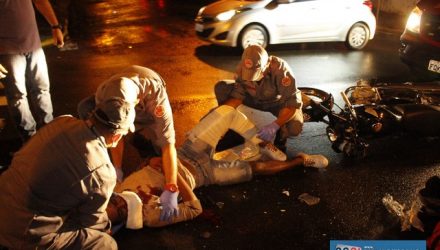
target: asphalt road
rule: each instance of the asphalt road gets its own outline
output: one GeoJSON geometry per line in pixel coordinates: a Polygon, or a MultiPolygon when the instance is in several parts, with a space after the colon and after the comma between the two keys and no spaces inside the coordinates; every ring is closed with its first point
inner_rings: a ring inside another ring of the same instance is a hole
{"type": "MultiPolygon", "coordinates": [[[[387,212],[380,200],[388,193],[408,208],[416,198],[416,192],[431,175],[439,174],[440,157],[438,153],[439,139],[401,138],[389,138],[376,141],[371,145],[369,158],[359,161],[351,161],[332,151],[326,137],[324,124],[309,123],[299,138],[288,143],[309,153],[320,153],[329,157],[330,165],[326,170],[300,168],[270,177],[258,177],[248,183],[224,187],[213,186],[199,189],[197,193],[205,208],[205,213],[195,220],[160,229],[122,230],[115,235],[121,249],[328,249],[330,239],[396,239],[398,235],[398,220],[387,212]],[[296,198],[304,192],[320,198],[319,204],[310,207],[296,198]]],[[[67,113],[76,114],[76,104],[83,98],[93,93],[99,83],[120,69],[131,64],[147,66],[159,72],[167,82],[167,87],[174,112],[178,144],[182,142],[184,135],[207,111],[215,106],[213,86],[218,80],[231,78],[240,57],[240,51],[206,44],[195,37],[192,20],[204,1],[193,1],[184,5],[177,1],[133,1],[129,0],[93,1],[77,0],[80,7],[80,35],[76,38],[80,49],[60,51],[53,47],[46,47],[46,52],[52,85],[52,96],[56,116],[67,113]]],[[[268,48],[269,53],[286,59],[293,69],[299,85],[317,87],[331,92],[337,96],[339,92],[359,79],[376,79],[380,82],[403,83],[414,79],[410,72],[398,59],[399,33],[389,32],[379,32],[371,43],[362,51],[347,51],[341,43],[281,45],[268,48]]],[[[3,142],[17,139],[12,128],[6,128],[2,133],[3,142]]]]}

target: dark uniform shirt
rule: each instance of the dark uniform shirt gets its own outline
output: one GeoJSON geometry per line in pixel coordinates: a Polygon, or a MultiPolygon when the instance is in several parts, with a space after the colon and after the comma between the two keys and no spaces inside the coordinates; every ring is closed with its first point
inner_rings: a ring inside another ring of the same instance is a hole
{"type": "Polygon", "coordinates": [[[0,245],[16,249],[34,247],[46,237],[54,237],[61,227],[67,230],[77,230],[81,228],[90,228],[98,230],[105,230],[109,227],[108,219],[105,209],[116,183],[116,173],[108,155],[103,137],[99,135],[87,126],[86,122],[69,116],[60,116],[39,130],[14,157],[10,167],[0,177],[0,189],[2,193],[0,197],[0,245]]]}
{"type": "MultiPolygon", "coordinates": [[[[258,82],[249,82],[243,81],[239,76],[236,80],[234,88],[231,93],[231,97],[242,100],[244,104],[250,107],[265,111],[269,111],[277,115],[279,110],[285,107],[290,107],[298,109],[302,106],[301,94],[296,85],[295,79],[287,63],[283,60],[272,55],[269,59],[269,67],[266,71],[263,78],[258,82]]],[[[241,76],[241,67],[239,67],[236,75],[241,76]]]]}

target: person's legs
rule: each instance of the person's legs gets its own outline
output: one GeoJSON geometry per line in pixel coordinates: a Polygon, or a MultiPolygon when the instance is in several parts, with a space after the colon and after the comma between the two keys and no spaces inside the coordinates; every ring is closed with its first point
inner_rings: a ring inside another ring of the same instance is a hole
{"type": "Polygon", "coordinates": [[[286,161],[278,161],[274,160],[250,162],[252,169],[253,173],[257,175],[271,175],[290,169],[300,166],[308,167],[323,168],[327,167],[328,161],[324,156],[320,155],[309,155],[302,153],[298,155],[298,156],[286,161]]]}
{"type": "MultiPolygon", "coordinates": [[[[274,144],[283,151],[285,151],[286,146],[286,142],[289,137],[295,137],[299,135],[302,131],[304,122],[302,110],[301,109],[297,109],[287,123],[282,126],[277,134],[274,144]]],[[[291,155],[295,156],[300,152],[295,152],[291,155]]]]}
{"type": "Polygon", "coordinates": [[[237,112],[232,106],[222,105],[213,110],[200,121],[188,134],[187,138],[192,141],[199,139],[208,144],[213,148],[215,148],[218,142],[223,135],[227,132],[230,127],[231,123],[235,116],[237,112]]]}
{"type": "Polygon", "coordinates": [[[301,109],[296,109],[296,111],[285,125],[281,127],[281,139],[285,138],[298,136],[302,131],[304,122],[303,118],[303,114],[301,109]]]}
{"type": "Polygon", "coordinates": [[[50,86],[47,66],[46,62],[45,55],[41,48],[36,50],[29,54],[28,59],[28,66],[26,72],[26,78],[29,84],[29,91],[30,99],[35,109],[37,119],[37,123],[40,127],[48,123],[53,120],[53,110],[50,92],[50,86]]]}
{"type": "Polygon", "coordinates": [[[288,169],[290,169],[298,166],[302,166],[304,162],[303,158],[299,157],[298,157],[293,158],[293,159],[285,161],[277,161],[273,160],[265,161],[259,161],[251,162],[252,170],[254,174],[259,175],[272,175],[288,169]]]}
{"type": "Polygon", "coordinates": [[[25,141],[36,132],[36,123],[32,115],[27,98],[26,81],[25,75],[27,64],[25,55],[0,55],[0,62],[8,71],[7,77],[1,80],[5,85],[5,93],[7,98],[9,110],[18,130],[19,133],[23,141],[25,141]]]}
{"type": "Polygon", "coordinates": [[[49,244],[40,247],[43,249],[53,250],[58,249],[71,249],[94,250],[99,250],[103,249],[110,250],[118,250],[117,244],[113,238],[107,233],[96,230],[87,228],[71,231],[61,232],[54,237],[49,244]]]}

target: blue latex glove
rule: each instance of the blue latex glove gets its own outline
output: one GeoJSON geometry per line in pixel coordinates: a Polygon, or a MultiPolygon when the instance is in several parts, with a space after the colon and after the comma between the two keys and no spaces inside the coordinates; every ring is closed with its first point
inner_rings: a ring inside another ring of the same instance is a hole
{"type": "Polygon", "coordinates": [[[263,140],[268,142],[273,141],[276,135],[276,133],[280,127],[276,122],[273,122],[261,128],[258,132],[258,137],[263,140]]]}
{"type": "Polygon", "coordinates": [[[160,216],[160,220],[163,221],[171,221],[173,216],[178,216],[179,212],[177,203],[178,193],[180,192],[174,192],[174,193],[167,190],[166,190],[164,191],[163,191],[160,197],[160,201],[162,208],[162,210],[160,216]]]}

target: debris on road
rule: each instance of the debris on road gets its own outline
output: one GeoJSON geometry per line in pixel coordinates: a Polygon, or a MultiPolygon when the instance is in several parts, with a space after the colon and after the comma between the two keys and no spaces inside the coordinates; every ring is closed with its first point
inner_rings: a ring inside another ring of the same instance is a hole
{"type": "Polygon", "coordinates": [[[320,202],[320,198],[318,197],[313,196],[307,193],[304,193],[300,195],[299,194],[298,199],[301,201],[306,203],[307,205],[312,206],[318,204],[320,202]]]}
{"type": "Polygon", "coordinates": [[[402,231],[409,230],[411,226],[410,217],[410,213],[411,212],[406,209],[404,204],[401,204],[393,198],[390,194],[386,193],[384,197],[382,198],[382,202],[385,207],[389,213],[394,215],[398,217],[400,219],[401,225],[401,229],[402,231]]]}

